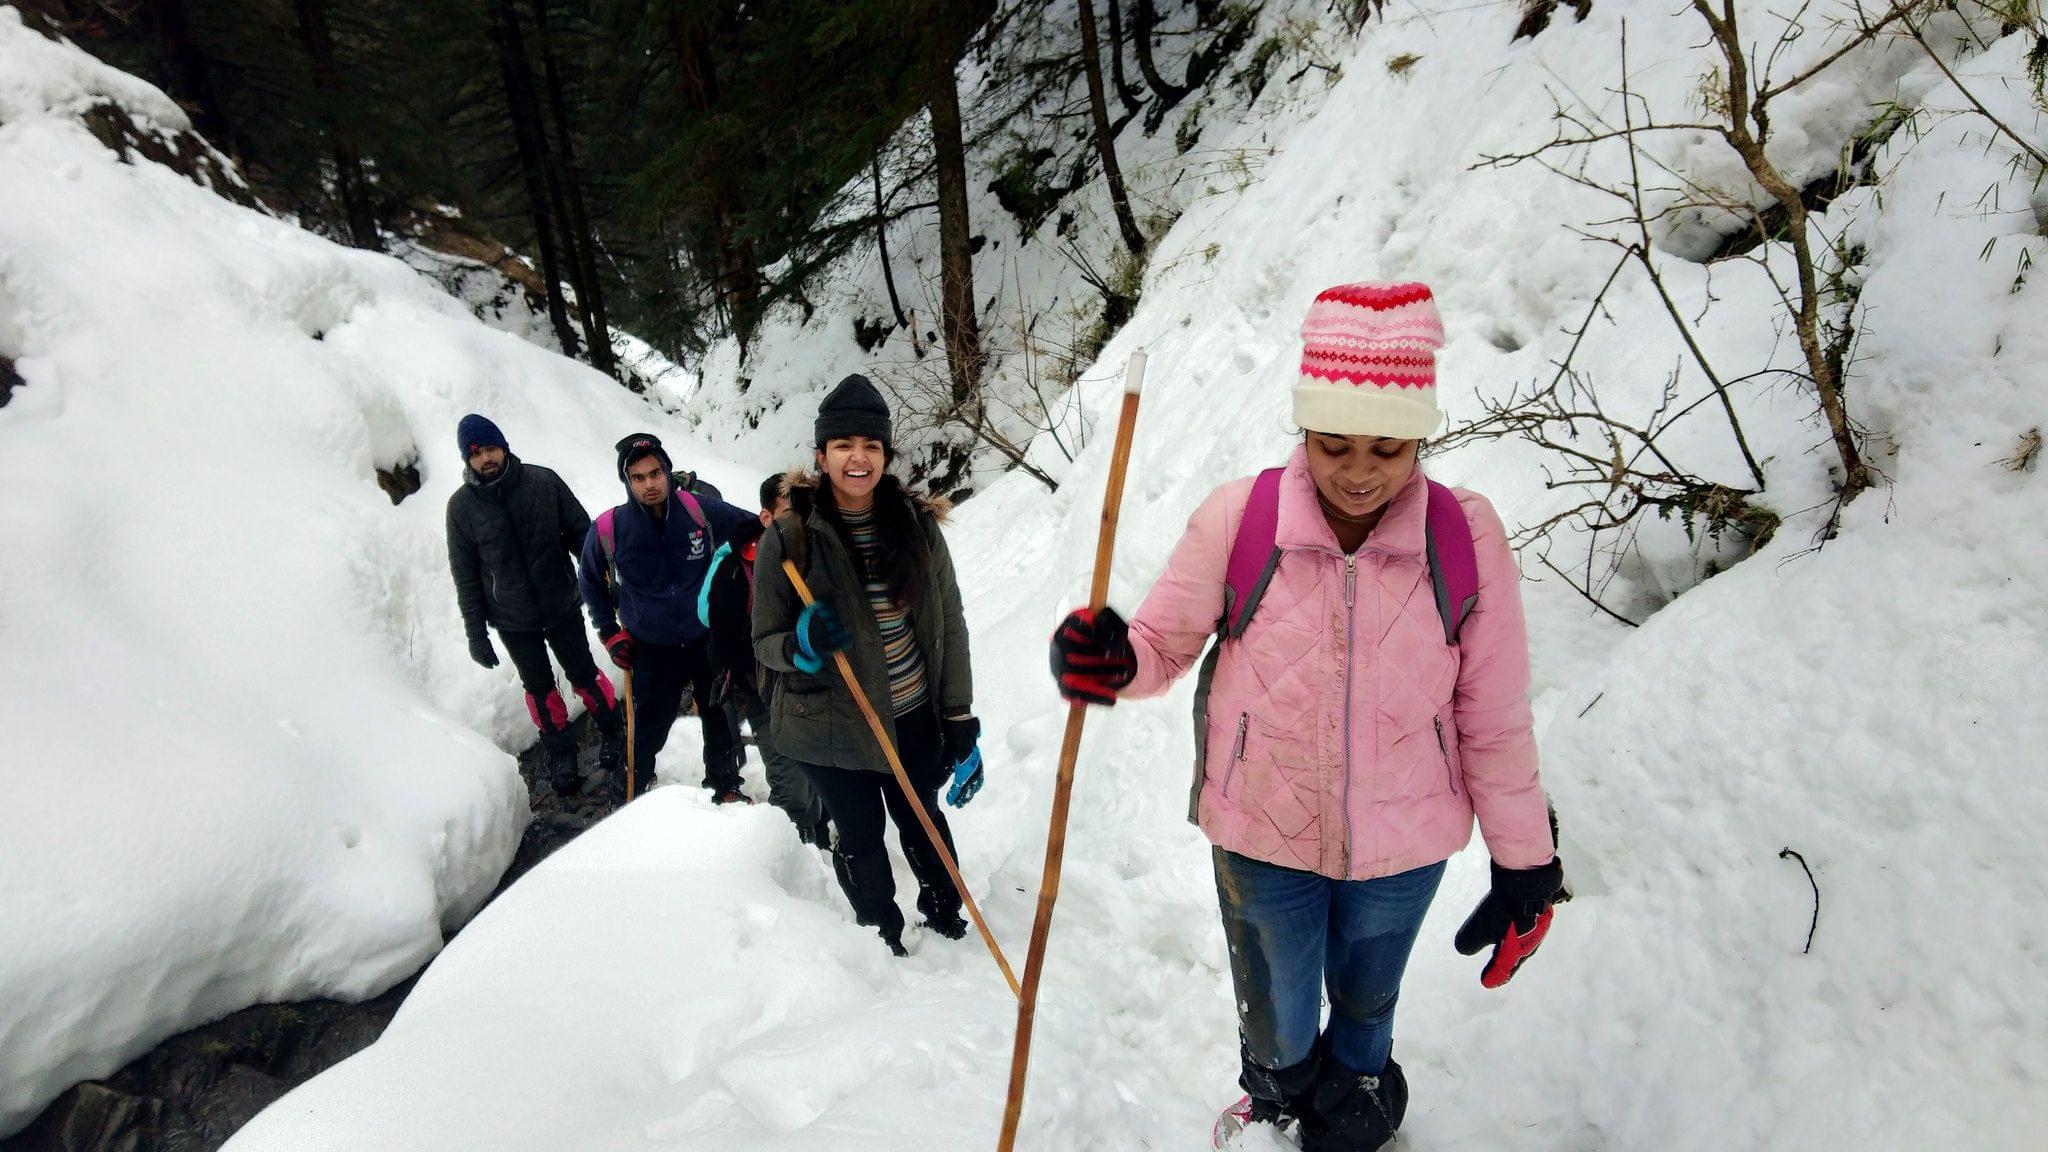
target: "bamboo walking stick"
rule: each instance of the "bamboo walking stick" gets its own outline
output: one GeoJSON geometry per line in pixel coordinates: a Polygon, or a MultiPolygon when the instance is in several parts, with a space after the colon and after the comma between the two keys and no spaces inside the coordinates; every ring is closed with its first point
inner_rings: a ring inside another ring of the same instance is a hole
{"type": "MultiPolygon", "coordinates": [[[[1071,702],[1059,761],[1043,875],[1027,957],[1015,1037],[1007,1103],[998,1147],[1000,1152],[1012,1152],[1022,1111],[1036,1001],[1053,913],[1060,882],[1073,777],[1087,706],[1071,702]]],[[[1104,499],[1089,607],[1098,612],[1106,605],[1118,512],[1125,480],[1146,363],[1145,351],[1134,352],[1128,364],[1123,401],[1104,499]]]]}
{"type": "MultiPolygon", "coordinates": [[[[930,844],[943,863],[976,927],[1014,995],[1019,994],[1019,983],[959,871],[957,865],[924,805],[880,719],[858,683],[850,662],[843,651],[834,651],[833,657],[846,684],[882,750],[900,787],[922,826],[930,844]]],[[[803,603],[808,606],[815,602],[812,592],[793,562],[785,558],[781,566],[803,603]]]]}
{"type": "Polygon", "coordinates": [[[623,672],[624,700],[626,712],[627,741],[626,758],[626,799],[629,803],[635,796],[635,765],[636,725],[633,690],[633,672],[626,668],[623,672]]]}

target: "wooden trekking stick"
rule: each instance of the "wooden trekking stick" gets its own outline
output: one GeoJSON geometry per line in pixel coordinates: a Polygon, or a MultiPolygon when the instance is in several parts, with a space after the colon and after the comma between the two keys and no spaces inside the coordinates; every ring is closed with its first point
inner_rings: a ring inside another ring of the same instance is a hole
{"type": "MultiPolygon", "coordinates": [[[[1000,1152],[1012,1152],[1022,1112],[1037,994],[1061,875],[1072,784],[1087,705],[1071,702],[1059,760],[1041,887],[1027,957],[1014,1044],[1007,1103],[998,1147],[1000,1152]]],[[[1089,607],[1098,612],[1106,605],[1118,512],[1124,486],[1145,369],[1146,352],[1133,352],[1127,368],[1123,401],[1102,510],[1089,607]]]]}
{"type": "MultiPolygon", "coordinates": [[[[945,867],[976,927],[1014,995],[1020,992],[1018,981],[959,871],[957,865],[924,805],[880,719],[858,683],[850,662],[843,651],[834,651],[833,657],[846,684],[882,750],[902,791],[916,815],[932,847],[945,867]]],[[[815,602],[812,592],[793,562],[785,558],[781,566],[803,603],[808,606],[815,602]]]]}
{"type": "Polygon", "coordinates": [[[623,671],[623,686],[627,733],[626,766],[626,784],[625,793],[626,799],[629,803],[635,797],[635,757],[636,733],[635,712],[633,700],[633,674],[629,668],[623,671]]]}

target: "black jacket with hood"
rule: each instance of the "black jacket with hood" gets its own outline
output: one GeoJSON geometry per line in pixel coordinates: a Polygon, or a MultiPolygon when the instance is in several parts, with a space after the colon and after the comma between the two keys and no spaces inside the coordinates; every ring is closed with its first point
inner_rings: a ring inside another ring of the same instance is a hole
{"type": "Polygon", "coordinates": [[[450,565],[466,632],[471,639],[483,638],[486,622],[503,631],[542,632],[578,610],[580,597],[574,560],[589,530],[590,520],[571,490],[551,469],[526,463],[508,453],[504,470],[495,481],[486,481],[465,466],[464,483],[448,500],[446,523],[450,565]]]}

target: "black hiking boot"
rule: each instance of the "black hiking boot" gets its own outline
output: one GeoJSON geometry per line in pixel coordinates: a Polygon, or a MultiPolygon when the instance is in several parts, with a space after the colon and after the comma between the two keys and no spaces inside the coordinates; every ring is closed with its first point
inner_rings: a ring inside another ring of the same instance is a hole
{"type": "Polygon", "coordinates": [[[963,939],[968,931],[968,924],[960,915],[961,903],[957,897],[943,896],[929,889],[920,890],[917,904],[925,926],[940,935],[953,940],[963,939]]]}
{"type": "MultiPolygon", "coordinates": [[[[607,777],[607,798],[614,809],[626,803],[628,799],[626,792],[628,769],[623,763],[607,777]]],[[[644,794],[655,784],[651,773],[642,770],[633,773],[634,779],[634,798],[644,794]]]]}
{"type": "Polygon", "coordinates": [[[725,788],[714,791],[713,802],[718,805],[735,804],[752,805],[754,801],[737,788],[725,788]]]}
{"type": "Polygon", "coordinates": [[[597,762],[599,773],[608,775],[623,771],[626,749],[624,725],[615,711],[608,720],[601,720],[598,724],[600,739],[597,762]]]}
{"type": "Polygon", "coordinates": [[[1408,1101],[1408,1087],[1400,1066],[1390,1058],[1384,1070],[1377,1077],[1358,1074],[1332,1059],[1325,1062],[1322,1077],[1310,1097],[1300,1124],[1302,1152],[1375,1152],[1393,1139],[1404,1117],[1408,1101]]]}
{"type": "Polygon", "coordinates": [[[565,800],[576,795],[581,787],[581,776],[574,742],[562,741],[549,737],[547,751],[547,771],[549,782],[555,794],[565,800]]]}

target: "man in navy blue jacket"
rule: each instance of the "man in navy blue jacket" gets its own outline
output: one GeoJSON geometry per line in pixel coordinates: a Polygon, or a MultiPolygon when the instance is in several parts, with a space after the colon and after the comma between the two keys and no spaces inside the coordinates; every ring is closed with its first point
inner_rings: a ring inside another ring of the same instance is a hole
{"type": "MultiPolygon", "coordinates": [[[[696,614],[699,593],[719,544],[742,545],[762,531],[758,517],[715,497],[698,497],[677,487],[672,461],[656,436],[641,432],[618,442],[618,471],[630,500],[600,515],[585,538],[579,568],[581,593],[600,638],[617,666],[633,674],[634,761],[641,788],[653,782],[655,758],[665,744],[686,684],[690,687],[702,723],[706,786],[720,803],[748,801],[741,789],[741,750],[725,710],[712,701],[715,673],[710,656],[708,631],[696,614]]],[[[624,799],[624,773],[615,773],[611,786],[615,803],[624,799]]]]}

